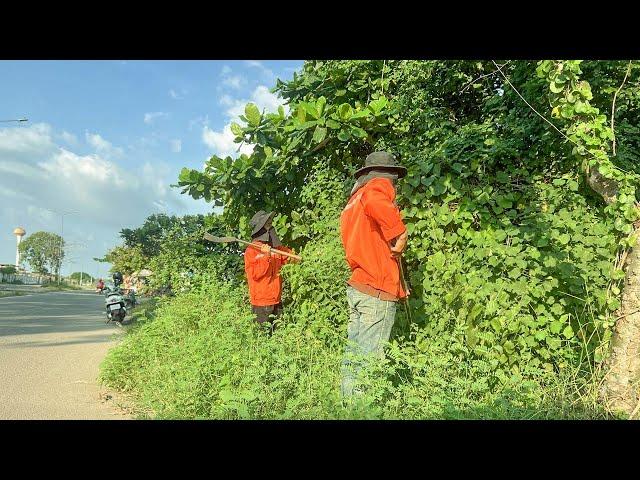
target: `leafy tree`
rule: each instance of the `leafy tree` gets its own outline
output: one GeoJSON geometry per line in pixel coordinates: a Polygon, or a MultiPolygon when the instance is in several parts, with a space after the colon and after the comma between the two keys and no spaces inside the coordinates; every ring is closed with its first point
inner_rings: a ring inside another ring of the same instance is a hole
{"type": "Polygon", "coordinates": [[[146,267],[149,260],[142,252],[142,248],[138,246],[131,247],[123,246],[116,246],[107,253],[104,258],[106,262],[112,263],[111,272],[119,272],[125,275],[129,275],[146,267]]]}
{"type": "Polygon", "coordinates": [[[10,275],[8,274],[13,274],[17,271],[15,266],[10,265],[8,266],[7,266],[0,268],[0,273],[10,275]]]}
{"type": "Polygon", "coordinates": [[[207,232],[222,236],[226,229],[220,217],[213,215],[186,215],[181,217],[161,215],[150,215],[140,227],[123,229],[120,234],[124,241],[123,245],[115,247],[106,254],[104,258],[93,260],[113,263],[111,271],[119,271],[127,275],[145,267],[151,269],[153,275],[150,279],[150,289],[157,291],[166,291],[175,287],[183,288],[187,277],[191,285],[203,280],[207,275],[215,274],[227,279],[236,279],[242,270],[242,259],[239,255],[242,250],[236,245],[219,245],[203,240],[203,234],[207,232]],[[199,276],[194,281],[193,275],[199,276]]]}
{"type": "Polygon", "coordinates": [[[83,283],[91,283],[95,281],[95,279],[90,275],[85,272],[74,272],[68,277],[71,279],[78,282],[82,279],[83,283]]]}
{"type": "MultiPolygon", "coordinates": [[[[202,171],[184,168],[177,184],[192,197],[224,205],[223,221],[228,231],[248,235],[248,220],[258,208],[278,211],[274,225],[293,246],[314,251],[338,231],[323,227],[322,207],[313,203],[328,178],[342,186],[331,197],[332,209],[345,204],[354,171],[370,151],[384,149],[394,152],[409,171],[400,185],[398,198],[410,235],[406,258],[414,296],[410,301],[412,317],[421,330],[411,336],[446,346],[454,354],[488,363],[494,372],[492,384],[506,383],[512,376],[538,376],[570,368],[591,371],[606,357],[621,293],[618,261],[634,239],[628,239],[635,218],[635,176],[614,174],[625,186],[615,206],[606,206],[594,192],[594,185],[579,167],[584,159],[557,129],[594,154],[604,176],[637,161],[638,76],[637,61],[618,98],[625,98],[615,116],[620,157],[609,161],[605,154],[613,137],[604,112],[610,108],[615,76],[620,82],[629,62],[497,62],[471,61],[309,61],[291,81],[278,83],[275,89],[287,100],[290,111],[267,114],[248,103],[240,124],[231,125],[237,143],[253,143],[253,153],[236,158],[212,156],[202,171]],[[549,120],[540,119],[532,107],[549,120]]],[[[312,271],[297,280],[288,300],[316,305],[316,312],[330,312],[332,296],[302,288],[315,282],[312,271]]],[[[343,274],[334,266],[325,268],[340,296],[343,274]]]]}
{"type": "Polygon", "coordinates": [[[405,258],[412,292],[406,315],[401,307],[387,355],[373,381],[371,402],[387,415],[451,413],[451,404],[463,414],[480,398],[497,398],[501,405],[518,390],[540,385],[545,398],[559,377],[580,395],[597,390],[600,380],[623,400],[617,405],[628,412],[637,402],[639,326],[640,250],[636,246],[640,100],[640,62],[600,61],[307,61],[301,73],[275,87],[289,106],[268,115],[249,103],[240,122],[231,126],[237,142],[254,145],[251,155],[210,159],[202,170],[182,169],[177,183],[185,194],[224,206],[223,215],[208,217],[204,226],[222,234],[249,236],[248,220],[258,208],[276,210],[275,228],[306,258],[301,264],[285,266],[284,327],[275,333],[279,341],[250,344],[257,357],[238,355],[225,364],[241,329],[244,346],[254,338],[245,321],[247,292],[237,288],[238,246],[208,246],[171,229],[150,261],[160,273],[155,281],[182,289],[194,287],[182,274],[187,270],[195,271],[196,291],[167,303],[163,320],[149,323],[138,350],[122,347],[123,376],[154,365],[138,378],[139,385],[169,386],[158,396],[187,413],[201,415],[221,414],[293,416],[322,401],[310,399],[311,391],[324,400],[334,394],[348,313],[343,291],[348,274],[339,240],[338,219],[353,183],[352,174],[371,150],[391,150],[409,170],[399,185],[398,199],[410,236],[405,258]],[[186,359],[180,380],[163,374],[176,358],[186,359]],[[214,382],[200,390],[179,390],[196,378],[214,382]],[[330,374],[318,384],[311,367],[320,363],[330,374]],[[599,377],[604,367],[614,373],[610,379],[599,377]],[[301,345],[314,345],[313,352],[302,354],[301,345]],[[140,361],[139,368],[130,369],[131,361],[140,361]],[[269,350],[290,344],[290,350],[269,350]],[[248,360],[239,368],[237,358],[248,360]]]}
{"type": "Polygon", "coordinates": [[[148,257],[153,257],[159,253],[168,236],[183,235],[187,235],[196,230],[204,225],[204,215],[187,215],[182,217],[172,216],[168,216],[165,214],[153,214],[147,218],[143,224],[139,227],[134,229],[126,228],[121,230],[120,235],[124,242],[124,246],[129,247],[140,247],[142,254],[148,257]]]}
{"type": "Polygon", "coordinates": [[[64,247],[66,242],[57,234],[43,231],[40,231],[26,237],[20,244],[21,258],[30,265],[32,269],[38,273],[45,274],[51,272],[58,273],[62,261],[65,255],[64,247]]]}

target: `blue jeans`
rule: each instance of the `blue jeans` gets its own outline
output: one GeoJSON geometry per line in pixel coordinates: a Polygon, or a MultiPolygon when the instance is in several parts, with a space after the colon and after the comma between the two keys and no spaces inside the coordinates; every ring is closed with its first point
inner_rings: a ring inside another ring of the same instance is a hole
{"type": "Polygon", "coordinates": [[[342,363],[342,379],[341,392],[344,397],[349,397],[363,392],[356,386],[358,373],[364,368],[367,358],[381,358],[384,354],[384,344],[388,342],[395,318],[396,308],[396,302],[383,300],[363,293],[348,285],[347,290],[347,296],[350,312],[350,317],[348,327],[348,341],[345,351],[345,357],[342,363]]]}

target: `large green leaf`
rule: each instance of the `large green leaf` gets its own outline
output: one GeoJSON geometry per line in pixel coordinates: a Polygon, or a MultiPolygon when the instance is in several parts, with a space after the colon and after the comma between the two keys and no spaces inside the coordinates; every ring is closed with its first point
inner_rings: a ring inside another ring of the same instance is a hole
{"type": "Polygon", "coordinates": [[[237,136],[242,136],[243,134],[243,130],[241,126],[235,122],[232,122],[230,128],[233,134],[237,136]]]}
{"type": "Polygon", "coordinates": [[[342,103],[338,108],[338,114],[340,118],[340,119],[344,121],[349,120],[353,113],[353,109],[352,108],[349,104],[345,103],[342,103]]]}
{"type": "Polygon", "coordinates": [[[304,102],[303,104],[302,102],[302,106],[305,110],[312,118],[317,119],[318,119],[320,115],[319,115],[318,111],[315,106],[315,104],[312,104],[304,102]]]}
{"type": "Polygon", "coordinates": [[[317,126],[314,132],[313,137],[312,139],[314,143],[319,143],[323,141],[326,135],[328,129],[317,126]]]}
{"type": "Polygon", "coordinates": [[[248,103],[245,108],[245,116],[249,124],[250,125],[255,127],[259,126],[261,119],[261,115],[259,110],[257,106],[252,103],[248,103]]]}
{"type": "Polygon", "coordinates": [[[318,113],[318,116],[322,116],[327,102],[325,97],[321,96],[316,102],[316,109],[318,113]]]}

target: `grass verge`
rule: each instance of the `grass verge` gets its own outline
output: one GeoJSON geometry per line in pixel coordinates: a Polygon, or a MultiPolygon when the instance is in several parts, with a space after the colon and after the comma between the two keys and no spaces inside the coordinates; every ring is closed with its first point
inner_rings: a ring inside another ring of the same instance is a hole
{"type": "Polygon", "coordinates": [[[26,292],[7,290],[0,290],[0,298],[26,295],[26,292]]]}
{"type": "Polygon", "coordinates": [[[108,353],[101,367],[100,381],[132,398],[144,418],[287,419],[590,419],[609,417],[597,402],[598,373],[564,372],[546,377],[518,381],[497,387],[488,385],[490,366],[458,357],[440,347],[420,345],[422,361],[407,368],[398,352],[415,356],[411,345],[392,344],[386,360],[373,366],[365,377],[367,392],[358,403],[344,406],[339,394],[343,339],[341,329],[314,329],[312,320],[296,318],[292,311],[285,318],[285,324],[270,337],[255,326],[243,291],[222,284],[206,286],[203,290],[147,303],[134,311],[131,324],[122,342],[108,353]]]}

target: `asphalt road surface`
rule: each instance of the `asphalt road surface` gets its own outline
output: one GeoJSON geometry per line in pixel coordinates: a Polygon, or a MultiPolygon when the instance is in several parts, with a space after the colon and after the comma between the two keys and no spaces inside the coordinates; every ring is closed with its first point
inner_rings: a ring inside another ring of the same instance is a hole
{"type": "Polygon", "coordinates": [[[67,292],[54,292],[12,297],[0,298],[0,419],[123,419],[128,417],[112,402],[105,401],[104,391],[97,383],[100,362],[121,333],[120,328],[111,323],[105,325],[104,297],[95,293],[67,292]]]}

